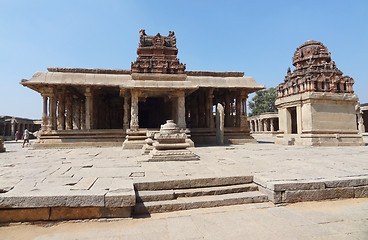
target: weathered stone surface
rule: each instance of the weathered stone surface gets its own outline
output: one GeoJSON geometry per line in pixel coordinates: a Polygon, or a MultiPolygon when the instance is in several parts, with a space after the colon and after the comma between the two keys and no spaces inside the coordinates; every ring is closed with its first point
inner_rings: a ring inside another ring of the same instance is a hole
{"type": "Polygon", "coordinates": [[[325,184],[323,180],[319,181],[297,181],[289,182],[285,181],[269,182],[267,184],[267,188],[274,191],[299,190],[305,190],[322,189],[326,189],[325,184]]]}
{"type": "Polygon", "coordinates": [[[0,209],[0,223],[16,222],[31,221],[45,221],[49,220],[50,208],[46,207],[44,208],[37,208],[17,209],[0,209]]]}
{"type": "Polygon", "coordinates": [[[106,218],[112,218],[110,217],[119,218],[125,218],[131,216],[131,211],[130,207],[115,208],[95,207],[79,207],[75,208],[71,207],[55,207],[51,209],[50,216],[50,220],[60,220],[79,219],[83,219],[106,218]]]}
{"type": "Polygon", "coordinates": [[[148,161],[154,161],[152,162],[163,161],[198,161],[200,157],[196,155],[187,148],[191,146],[186,141],[187,135],[184,131],[180,130],[178,126],[174,122],[173,120],[167,120],[166,124],[162,125],[161,126],[160,132],[154,134],[154,138],[156,141],[153,145],[154,149],[150,152],[148,161]]]}
{"type": "Polygon", "coordinates": [[[353,187],[347,187],[345,188],[321,189],[319,190],[305,190],[287,191],[286,190],[284,194],[282,194],[282,202],[290,203],[294,202],[309,201],[314,201],[330,199],[345,198],[354,198],[355,196],[355,191],[353,187]]]}
{"type": "Polygon", "coordinates": [[[223,106],[219,103],[217,104],[216,119],[216,140],[217,144],[222,145],[224,144],[224,110],[223,106]]]}
{"type": "Polygon", "coordinates": [[[6,150],[4,146],[4,143],[3,138],[4,137],[0,136],[0,153],[3,152],[7,151],[6,150]]]}
{"type": "Polygon", "coordinates": [[[362,186],[358,187],[354,187],[355,193],[355,198],[368,198],[368,186],[362,186]]]}

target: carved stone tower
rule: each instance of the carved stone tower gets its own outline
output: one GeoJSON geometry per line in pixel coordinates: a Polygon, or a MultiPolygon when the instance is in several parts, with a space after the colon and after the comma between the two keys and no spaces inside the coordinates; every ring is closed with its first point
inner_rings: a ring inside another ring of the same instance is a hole
{"type": "Polygon", "coordinates": [[[276,102],[279,112],[280,130],[276,143],[287,144],[328,146],[357,145],[364,145],[362,138],[358,133],[356,125],[355,106],[358,101],[358,97],[354,94],[353,89],[354,80],[350,77],[346,76],[337,68],[335,62],[331,60],[331,55],[326,47],[320,42],[310,40],[300,46],[294,54],[293,60],[293,64],[295,68],[293,72],[288,68],[284,81],[277,87],[278,95],[276,102]]]}

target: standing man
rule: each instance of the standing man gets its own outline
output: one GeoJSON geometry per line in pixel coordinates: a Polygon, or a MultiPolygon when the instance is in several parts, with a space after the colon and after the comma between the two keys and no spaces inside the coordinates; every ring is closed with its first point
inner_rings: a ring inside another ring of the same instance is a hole
{"type": "Polygon", "coordinates": [[[28,128],[25,128],[23,136],[24,140],[22,148],[23,146],[23,149],[26,142],[29,144],[29,134],[30,134],[28,130],[26,129],[28,128]]]}

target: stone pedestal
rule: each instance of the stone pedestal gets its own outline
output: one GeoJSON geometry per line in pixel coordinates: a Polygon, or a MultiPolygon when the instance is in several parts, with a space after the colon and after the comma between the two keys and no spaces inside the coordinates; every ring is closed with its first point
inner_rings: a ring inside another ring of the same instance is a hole
{"type": "Polygon", "coordinates": [[[146,143],[145,141],[147,137],[146,134],[146,130],[133,130],[129,129],[126,131],[127,135],[125,140],[123,143],[122,148],[125,149],[142,149],[142,148],[146,143]]]}
{"type": "Polygon", "coordinates": [[[154,134],[158,132],[152,131],[147,131],[146,135],[147,137],[147,139],[145,139],[146,144],[144,145],[142,149],[143,153],[143,155],[147,155],[151,152],[150,151],[154,149],[153,144],[154,142],[153,137],[154,139],[154,134]]]}
{"type": "Polygon", "coordinates": [[[154,137],[157,142],[153,143],[154,149],[150,152],[148,161],[195,161],[199,160],[199,157],[187,149],[190,145],[190,144],[186,142],[187,137],[186,133],[180,131],[180,130],[173,120],[167,120],[167,123],[161,126],[160,132],[155,134],[154,137]]]}
{"type": "Polygon", "coordinates": [[[4,143],[3,138],[4,137],[0,136],[0,152],[5,152],[6,150],[4,146],[4,143]]]}

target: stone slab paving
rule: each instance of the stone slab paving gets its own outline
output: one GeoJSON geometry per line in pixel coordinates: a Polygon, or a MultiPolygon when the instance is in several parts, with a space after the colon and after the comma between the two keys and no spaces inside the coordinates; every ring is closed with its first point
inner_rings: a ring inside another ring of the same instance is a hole
{"type": "Polygon", "coordinates": [[[200,156],[200,161],[178,162],[147,162],[147,156],[141,155],[141,150],[123,150],[119,147],[64,149],[43,149],[21,148],[21,144],[5,144],[8,151],[0,154],[0,206],[27,207],[38,207],[47,206],[57,199],[57,205],[66,206],[107,206],[114,207],[114,202],[119,206],[132,203],[134,196],[132,181],[153,181],[169,179],[191,179],[207,177],[244,176],[254,176],[254,180],[267,190],[279,191],[280,195],[270,196],[276,199],[287,196],[296,199],[303,193],[298,190],[303,189],[315,194],[316,199],[306,199],[311,200],[323,199],[323,194],[329,194],[330,189],[321,195],[322,190],[314,193],[313,189],[321,190],[329,186],[343,188],[347,195],[335,197],[367,197],[368,187],[368,147],[318,147],[284,146],[269,144],[254,144],[208,147],[198,147],[190,149],[196,154],[200,156]],[[363,194],[357,195],[358,190],[363,194]]]}
{"type": "Polygon", "coordinates": [[[14,240],[21,239],[55,240],[64,239],[161,239],[169,240],[174,239],[252,239],[313,240],[368,240],[368,199],[362,198],[360,199],[349,199],[343,200],[297,203],[276,207],[270,203],[242,205],[214,208],[190,210],[178,212],[155,214],[149,218],[110,220],[105,219],[84,221],[50,222],[35,224],[13,224],[0,226],[0,235],[2,240],[10,239],[14,240]]]}

